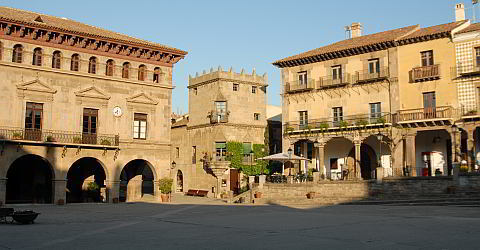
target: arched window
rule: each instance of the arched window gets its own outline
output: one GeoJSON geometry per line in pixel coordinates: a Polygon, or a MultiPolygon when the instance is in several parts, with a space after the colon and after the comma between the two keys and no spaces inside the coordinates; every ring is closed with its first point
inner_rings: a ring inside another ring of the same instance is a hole
{"type": "Polygon", "coordinates": [[[95,74],[96,74],[96,67],[97,62],[96,57],[91,57],[89,60],[89,62],[88,73],[95,74]]]}
{"type": "Polygon", "coordinates": [[[145,65],[141,65],[139,66],[138,75],[138,80],[143,81],[146,79],[146,67],[145,65]]]}
{"type": "Polygon", "coordinates": [[[56,51],[53,53],[52,60],[52,68],[60,69],[61,67],[61,53],[60,51],[56,51]]]}
{"type": "Polygon", "coordinates": [[[13,49],[12,62],[21,63],[22,63],[23,53],[23,46],[19,44],[16,44],[13,49]]]}
{"type": "Polygon", "coordinates": [[[74,71],[79,71],[80,58],[78,54],[73,54],[71,58],[71,70],[74,71]]]}
{"type": "Polygon", "coordinates": [[[157,67],[154,69],[153,78],[153,82],[155,83],[159,83],[160,81],[160,72],[161,72],[159,67],[157,67]]]}
{"type": "Polygon", "coordinates": [[[42,66],[42,55],[43,53],[41,48],[35,48],[33,54],[33,58],[32,65],[38,66],[42,66]]]}
{"type": "Polygon", "coordinates": [[[129,78],[129,75],[130,63],[126,62],[123,64],[122,71],[122,78],[129,78]]]}
{"type": "Polygon", "coordinates": [[[108,76],[113,76],[114,72],[114,69],[115,65],[113,60],[111,59],[109,59],[106,64],[106,73],[104,73],[108,76]]]}

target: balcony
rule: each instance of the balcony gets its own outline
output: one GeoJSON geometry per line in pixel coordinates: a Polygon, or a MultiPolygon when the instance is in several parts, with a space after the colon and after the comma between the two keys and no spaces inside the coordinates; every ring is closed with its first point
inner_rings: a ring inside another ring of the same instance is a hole
{"type": "Polygon", "coordinates": [[[458,77],[480,75],[480,67],[479,65],[475,65],[471,64],[473,65],[456,65],[456,66],[451,68],[451,72],[454,79],[458,77]]]}
{"type": "Polygon", "coordinates": [[[44,143],[66,145],[101,145],[102,147],[109,146],[119,147],[119,135],[93,134],[87,134],[79,132],[75,132],[52,130],[29,129],[8,127],[0,127],[0,140],[16,141],[21,142],[29,142],[44,143]]]}
{"type": "Polygon", "coordinates": [[[285,123],[284,128],[285,133],[303,132],[308,131],[314,133],[334,132],[340,130],[346,130],[373,129],[377,128],[391,125],[391,117],[390,113],[386,112],[371,114],[364,114],[354,115],[339,117],[334,117],[315,119],[310,119],[307,121],[297,121],[289,122],[285,123]]]}
{"type": "Polygon", "coordinates": [[[440,126],[453,124],[454,112],[453,108],[449,106],[441,106],[437,107],[402,110],[398,111],[393,117],[393,122],[403,126],[404,125],[408,127],[418,127],[435,126],[440,125],[440,126]]]}
{"type": "Polygon", "coordinates": [[[409,70],[410,78],[410,82],[415,82],[424,81],[435,80],[440,78],[440,66],[441,65],[437,64],[436,65],[426,66],[413,68],[410,72],[409,70]]]}
{"type": "Polygon", "coordinates": [[[298,81],[287,82],[285,86],[285,92],[288,93],[292,93],[305,91],[309,91],[315,89],[315,80],[313,79],[309,79],[308,78],[307,83],[302,83],[298,81]]]}
{"type": "Polygon", "coordinates": [[[353,75],[352,79],[354,84],[359,84],[384,80],[384,79],[388,78],[389,74],[388,67],[383,67],[382,69],[381,67],[379,72],[372,73],[371,74],[369,70],[358,71],[353,75]]]}
{"type": "Polygon", "coordinates": [[[210,119],[210,123],[212,124],[221,123],[226,123],[228,122],[228,118],[229,112],[223,112],[211,111],[209,115],[210,119]]]}
{"type": "Polygon", "coordinates": [[[321,77],[319,83],[319,89],[323,89],[339,87],[345,86],[351,83],[351,76],[348,72],[340,75],[332,75],[321,77]]]}

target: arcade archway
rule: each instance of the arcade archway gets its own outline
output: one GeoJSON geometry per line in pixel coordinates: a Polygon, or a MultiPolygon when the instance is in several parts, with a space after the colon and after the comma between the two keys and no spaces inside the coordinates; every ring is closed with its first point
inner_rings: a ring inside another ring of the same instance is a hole
{"type": "Polygon", "coordinates": [[[140,159],[129,161],[122,170],[120,178],[120,188],[119,199],[121,202],[138,200],[147,195],[154,196],[154,168],[148,161],[140,159]]]}
{"type": "Polygon", "coordinates": [[[71,166],[67,174],[67,203],[94,202],[100,202],[105,201],[106,197],[105,191],[105,185],[106,173],[102,163],[97,159],[89,157],[85,157],[78,160],[71,166]]]}

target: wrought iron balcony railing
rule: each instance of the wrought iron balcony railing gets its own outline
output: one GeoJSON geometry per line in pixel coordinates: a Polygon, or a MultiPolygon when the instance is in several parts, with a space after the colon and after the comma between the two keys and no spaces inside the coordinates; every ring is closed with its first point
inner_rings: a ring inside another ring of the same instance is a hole
{"type": "Polygon", "coordinates": [[[452,107],[448,106],[438,106],[440,107],[419,108],[417,109],[399,110],[396,115],[395,113],[394,120],[395,123],[409,121],[421,121],[437,119],[443,119],[454,118],[454,111],[452,107]]]}
{"type": "Polygon", "coordinates": [[[342,73],[344,74],[336,75],[332,75],[321,77],[320,76],[319,87],[321,89],[339,87],[347,85],[351,83],[351,75],[348,73],[342,73]]]}
{"type": "Polygon", "coordinates": [[[313,79],[309,79],[305,82],[296,81],[288,82],[287,82],[285,86],[285,92],[288,93],[292,93],[296,92],[307,91],[315,89],[315,80],[313,79]]]}
{"type": "Polygon", "coordinates": [[[30,141],[45,142],[67,144],[85,144],[92,145],[115,146],[119,145],[119,135],[95,134],[91,134],[78,132],[62,131],[55,130],[33,129],[18,128],[8,127],[0,127],[0,139],[7,140],[21,140],[30,141]]]}
{"type": "Polygon", "coordinates": [[[440,77],[440,66],[441,65],[437,64],[435,65],[418,67],[414,68],[410,71],[409,70],[410,78],[410,82],[426,81],[431,80],[439,79],[440,77]]]}
{"type": "Polygon", "coordinates": [[[211,124],[220,123],[227,123],[228,121],[229,112],[228,111],[224,112],[211,111],[209,117],[210,115],[210,122],[211,124]]]}
{"type": "Polygon", "coordinates": [[[363,83],[377,81],[382,80],[388,78],[389,74],[389,72],[388,67],[382,67],[379,72],[376,72],[372,73],[368,70],[358,71],[352,76],[353,83],[358,83],[356,84],[363,83]]]}
{"type": "Polygon", "coordinates": [[[466,65],[461,65],[459,64],[451,68],[451,75],[453,78],[454,79],[458,77],[465,76],[480,75],[480,65],[472,65],[474,64],[466,65]]]}
{"type": "Polygon", "coordinates": [[[307,130],[324,132],[329,130],[333,130],[342,128],[363,129],[376,128],[374,127],[382,126],[387,124],[391,124],[391,117],[390,113],[386,112],[382,112],[380,113],[369,114],[349,115],[351,116],[334,117],[315,119],[311,119],[304,121],[294,121],[288,122],[284,124],[284,131],[287,133],[298,131],[303,131],[307,130]]]}

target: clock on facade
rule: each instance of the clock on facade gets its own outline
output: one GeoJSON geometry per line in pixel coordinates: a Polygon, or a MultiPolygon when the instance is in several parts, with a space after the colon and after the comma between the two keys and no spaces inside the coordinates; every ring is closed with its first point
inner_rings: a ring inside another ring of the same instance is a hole
{"type": "Polygon", "coordinates": [[[113,108],[113,113],[115,117],[120,117],[122,114],[122,109],[118,106],[117,106],[113,108]]]}

